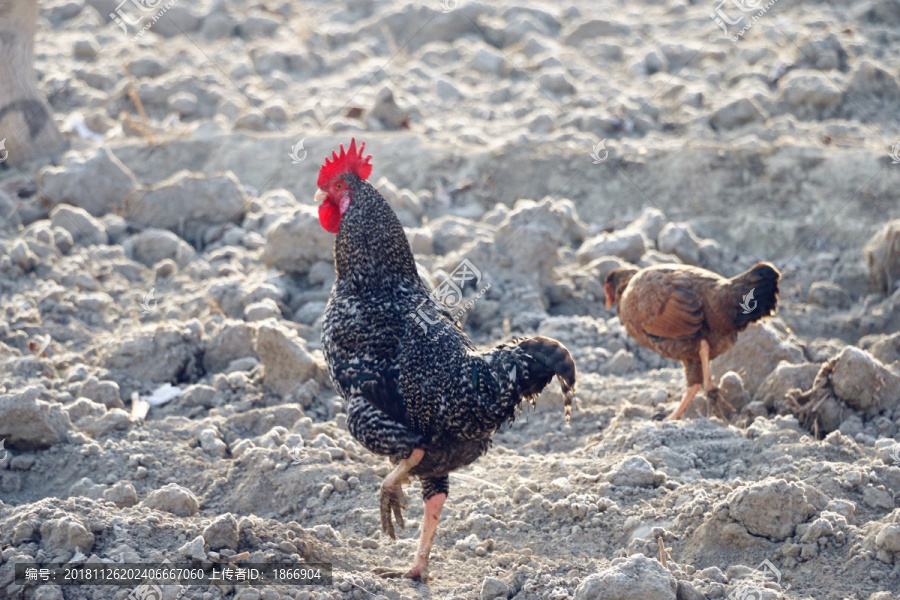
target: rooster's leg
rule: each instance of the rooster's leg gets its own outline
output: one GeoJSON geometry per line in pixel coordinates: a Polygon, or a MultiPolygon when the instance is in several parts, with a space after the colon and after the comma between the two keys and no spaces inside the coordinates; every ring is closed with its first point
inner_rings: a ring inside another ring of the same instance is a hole
{"type": "Polygon", "coordinates": [[[427,582],[429,559],[430,553],[437,529],[439,519],[447,494],[442,492],[431,497],[426,500],[422,530],[414,564],[404,577],[427,582]]]}
{"type": "Polygon", "coordinates": [[[424,450],[418,448],[413,450],[409,457],[400,461],[396,468],[386,477],[381,486],[380,508],[382,528],[392,539],[397,539],[392,518],[392,513],[401,529],[405,526],[401,511],[408,506],[407,498],[402,489],[402,484],[408,480],[407,475],[421,460],[424,455],[424,450]]]}
{"type": "Polygon", "coordinates": [[[401,577],[427,582],[429,574],[429,559],[442,509],[448,495],[449,485],[449,476],[444,476],[422,478],[422,484],[424,503],[424,515],[421,534],[413,566],[406,572],[384,569],[376,569],[376,573],[385,578],[396,578],[401,577]]]}
{"type": "Polygon", "coordinates": [[[700,383],[689,386],[686,390],[682,400],[677,409],[664,420],[668,421],[673,421],[681,418],[695,396],[701,390],[701,385],[700,383]]]}

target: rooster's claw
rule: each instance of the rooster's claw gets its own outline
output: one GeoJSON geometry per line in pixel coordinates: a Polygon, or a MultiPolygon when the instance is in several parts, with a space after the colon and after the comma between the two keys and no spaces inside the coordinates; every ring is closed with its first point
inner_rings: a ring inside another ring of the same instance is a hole
{"type": "Polygon", "coordinates": [[[391,539],[396,539],[396,534],[392,518],[392,514],[400,528],[406,528],[402,514],[402,509],[408,508],[407,495],[403,492],[402,488],[399,484],[395,487],[382,487],[380,501],[380,510],[382,529],[391,539]]]}
{"type": "Polygon", "coordinates": [[[428,580],[428,571],[427,567],[422,567],[415,565],[411,569],[406,572],[383,567],[372,568],[372,572],[384,579],[390,579],[405,578],[419,581],[426,584],[428,580]]]}

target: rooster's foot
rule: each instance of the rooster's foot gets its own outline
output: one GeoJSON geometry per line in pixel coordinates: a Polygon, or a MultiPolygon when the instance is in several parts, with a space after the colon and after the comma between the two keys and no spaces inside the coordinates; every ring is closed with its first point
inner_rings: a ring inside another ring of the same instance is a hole
{"type": "Polygon", "coordinates": [[[399,483],[393,487],[382,486],[380,500],[380,511],[382,530],[392,539],[396,540],[396,534],[392,518],[392,514],[400,528],[406,528],[402,514],[402,509],[408,508],[408,502],[406,494],[404,493],[399,483]]]}
{"type": "Polygon", "coordinates": [[[391,579],[406,578],[426,583],[428,579],[428,570],[427,565],[423,566],[416,564],[411,569],[406,572],[383,567],[375,568],[371,570],[376,574],[385,579],[391,579]]]}

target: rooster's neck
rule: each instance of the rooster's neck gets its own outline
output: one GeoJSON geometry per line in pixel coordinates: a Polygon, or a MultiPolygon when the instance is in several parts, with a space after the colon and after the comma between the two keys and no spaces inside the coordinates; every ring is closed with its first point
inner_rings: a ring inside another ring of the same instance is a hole
{"type": "Polygon", "coordinates": [[[353,198],[347,211],[343,216],[335,244],[335,266],[338,280],[365,287],[379,287],[401,284],[405,281],[418,282],[419,278],[413,256],[402,225],[386,201],[375,188],[365,181],[357,179],[350,182],[353,198]]]}

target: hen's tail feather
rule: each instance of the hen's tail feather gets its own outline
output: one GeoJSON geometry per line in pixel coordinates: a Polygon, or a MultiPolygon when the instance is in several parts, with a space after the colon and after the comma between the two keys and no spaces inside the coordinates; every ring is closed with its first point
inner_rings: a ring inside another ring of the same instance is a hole
{"type": "Polygon", "coordinates": [[[750,323],[775,314],[779,295],[779,285],[781,274],[775,266],[766,262],[760,262],[745,272],[731,278],[738,301],[739,306],[734,322],[737,327],[742,329],[750,323]]]}
{"type": "Polygon", "coordinates": [[[575,363],[568,349],[558,341],[542,336],[531,337],[512,341],[528,356],[528,368],[520,377],[520,381],[523,398],[533,401],[551,381],[555,375],[561,386],[564,398],[566,423],[570,421],[572,399],[576,391],[577,375],[575,363]]]}

